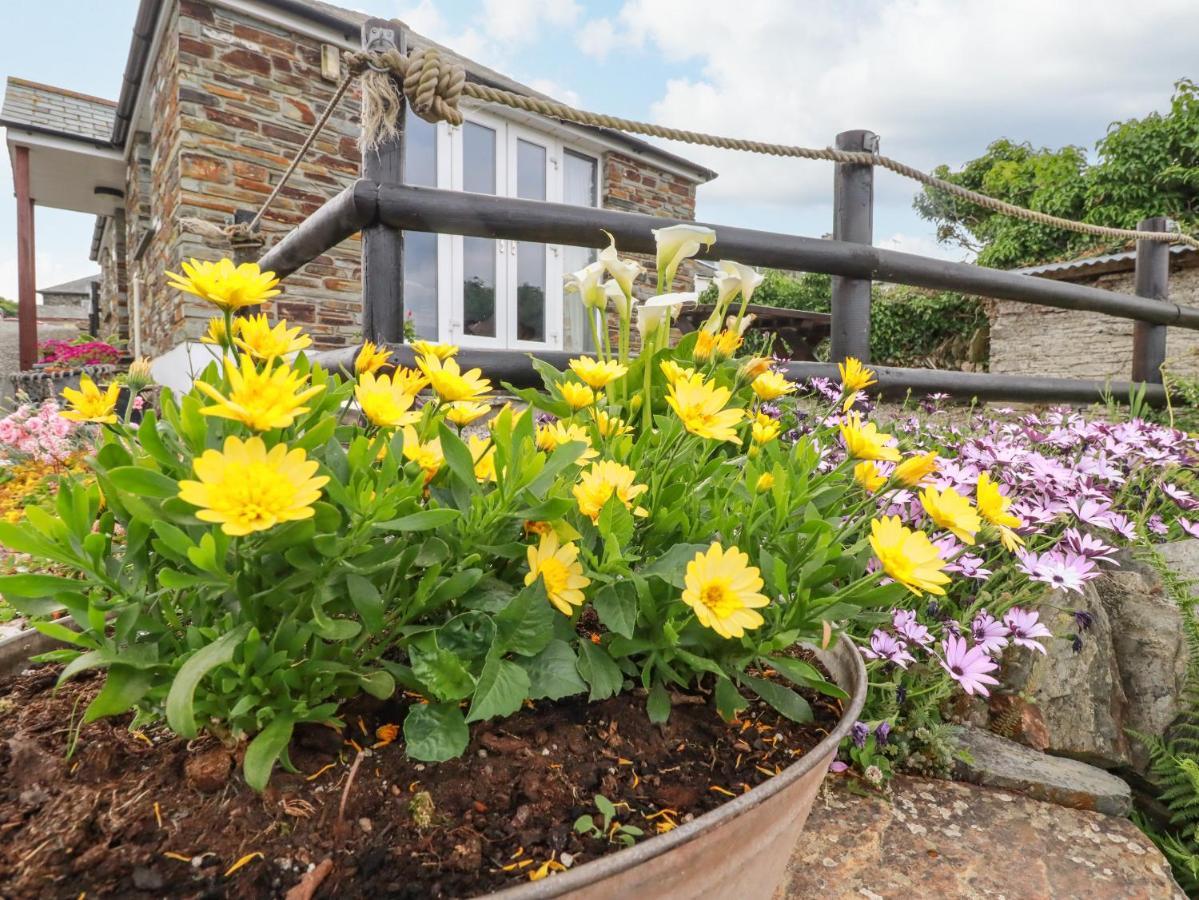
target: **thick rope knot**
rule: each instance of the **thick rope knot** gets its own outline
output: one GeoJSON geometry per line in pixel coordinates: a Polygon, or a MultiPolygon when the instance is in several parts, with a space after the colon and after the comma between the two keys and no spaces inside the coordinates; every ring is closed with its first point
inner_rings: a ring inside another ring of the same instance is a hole
{"type": "Polygon", "coordinates": [[[452,125],[462,125],[463,117],[458,105],[466,80],[465,71],[462,66],[444,59],[435,48],[425,48],[412,51],[407,57],[403,83],[404,93],[414,113],[423,119],[434,124],[440,121],[445,121],[452,125]]]}

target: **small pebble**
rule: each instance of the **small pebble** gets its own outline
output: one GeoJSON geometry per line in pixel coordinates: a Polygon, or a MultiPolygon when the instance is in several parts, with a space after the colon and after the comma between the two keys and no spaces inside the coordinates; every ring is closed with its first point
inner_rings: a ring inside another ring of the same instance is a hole
{"type": "Polygon", "coordinates": [[[358,822],[359,826],[363,832],[370,834],[373,827],[371,819],[363,817],[359,819],[358,822]]]}
{"type": "Polygon", "coordinates": [[[487,758],[487,751],[484,749],[479,749],[477,752],[477,756],[480,758],[487,758]]]}
{"type": "Polygon", "coordinates": [[[414,766],[415,771],[420,772],[425,771],[426,767],[424,764],[418,764],[414,766]]]}
{"type": "Polygon", "coordinates": [[[541,756],[546,757],[550,756],[551,751],[547,748],[546,748],[541,751],[541,756]]]}
{"type": "Polygon", "coordinates": [[[573,865],[574,859],[573,855],[568,852],[564,852],[560,854],[559,859],[564,867],[569,868],[573,865]]]}
{"type": "Polygon", "coordinates": [[[392,783],[389,789],[393,796],[400,796],[402,791],[399,785],[392,783]]]}

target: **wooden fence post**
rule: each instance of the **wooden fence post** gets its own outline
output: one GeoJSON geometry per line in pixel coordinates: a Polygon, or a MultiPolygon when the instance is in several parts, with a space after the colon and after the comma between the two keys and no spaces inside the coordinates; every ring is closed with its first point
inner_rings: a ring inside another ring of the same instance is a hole
{"type": "MultiPolygon", "coordinates": [[[[403,233],[399,230],[377,225],[364,229],[362,236],[362,318],[364,338],[373,342],[401,343],[404,339],[403,262],[403,233]]],[[[362,176],[381,184],[402,184],[404,168],[404,118],[406,107],[402,100],[399,112],[399,132],[396,138],[386,140],[373,150],[363,152],[362,176]]],[[[380,50],[394,48],[406,53],[406,36],[399,22],[380,19],[368,19],[362,26],[362,45],[364,49],[380,50]]]]}
{"type": "MultiPolygon", "coordinates": [[[[1135,291],[1138,296],[1161,301],[1168,300],[1168,288],[1170,245],[1163,242],[1137,240],[1136,245],[1135,278],[1135,291]]],[[[1132,380],[1138,382],[1163,383],[1161,368],[1166,358],[1167,326],[1139,321],[1134,323],[1133,343],[1132,380]]],[[[1168,231],[1168,219],[1164,217],[1149,217],[1140,221],[1137,226],[1138,231],[1168,231]]]]}
{"type": "MultiPolygon", "coordinates": [[[[238,265],[257,262],[262,254],[264,243],[261,232],[256,229],[251,236],[231,241],[231,249],[233,262],[238,265]]],[[[247,224],[253,221],[255,214],[254,210],[239,209],[234,212],[234,224],[247,224]]],[[[236,314],[241,317],[257,316],[261,311],[261,304],[240,308],[236,314]]]]}
{"type": "MultiPolygon", "coordinates": [[[[870,322],[872,281],[868,279],[833,276],[831,280],[831,321],[830,354],[833,363],[854,356],[864,362],[870,361],[870,322]]],[[[873,165],[835,163],[834,180],[834,212],[833,239],[870,245],[873,239],[873,165]]],[[[878,152],[879,136],[867,130],[852,130],[837,134],[834,145],[839,150],[878,152]]]]}
{"type": "Polygon", "coordinates": [[[18,307],[18,346],[20,371],[29,371],[39,359],[37,333],[35,241],[35,200],[31,197],[29,147],[18,145],[13,148],[12,166],[17,208],[18,307]]]}

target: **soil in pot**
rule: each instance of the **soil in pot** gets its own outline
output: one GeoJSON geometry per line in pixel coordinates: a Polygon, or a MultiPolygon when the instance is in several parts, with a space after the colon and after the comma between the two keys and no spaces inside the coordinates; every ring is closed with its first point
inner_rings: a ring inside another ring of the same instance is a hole
{"type": "Polygon", "coordinates": [[[470,746],[464,757],[437,765],[415,763],[404,755],[402,735],[380,747],[380,730],[402,722],[410,699],[356,701],[343,710],[348,726],[343,735],[323,727],[308,728],[292,743],[291,758],[300,775],[277,770],[265,795],[255,795],[237,774],[235,757],[210,738],[189,743],[159,729],[130,733],[128,717],[72,728],[102,683],[100,677],[79,680],[53,691],[58,668],[47,667],[0,680],[0,895],[6,898],[153,897],[275,897],[322,877],[315,897],[471,897],[522,883],[565,864],[575,866],[622,848],[619,829],[609,825],[610,838],[576,833],[574,821],[586,813],[601,821],[592,797],[600,793],[616,805],[616,822],[643,830],[644,840],[690,819],[761,783],[811,750],[838,721],[840,703],[808,693],[815,721],[799,726],[756,701],[732,724],[725,724],[704,695],[677,695],[668,725],[649,723],[642,698],[627,694],[591,705],[581,697],[536,704],[501,722],[472,725],[470,746]]]}

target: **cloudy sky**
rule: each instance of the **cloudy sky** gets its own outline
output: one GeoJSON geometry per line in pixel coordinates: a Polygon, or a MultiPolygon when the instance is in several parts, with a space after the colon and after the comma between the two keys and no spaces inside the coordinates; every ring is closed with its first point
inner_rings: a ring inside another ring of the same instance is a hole
{"type": "MultiPolygon", "coordinates": [[[[345,4],[377,15],[400,17],[416,30],[562,100],[600,111],[709,132],[824,147],[838,131],[863,127],[879,133],[883,152],[917,166],[960,165],[1000,136],[1054,147],[1072,143],[1091,148],[1111,122],[1166,108],[1175,79],[1198,76],[1199,19],[1195,0],[1145,0],[1133,5],[1105,0],[439,0],[345,0],[345,4]]],[[[0,72],[116,99],[128,44],[136,0],[47,0],[41,4],[6,2],[0,14],[6,36],[0,72]],[[54,30],[52,59],[49,25],[70,21],[72,28],[54,30]]],[[[674,150],[714,168],[721,176],[700,190],[698,215],[702,220],[818,236],[831,230],[831,165],[678,146],[674,150]]],[[[86,258],[93,221],[79,214],[38,210],[38,286],[88,274],[95,267],[86,258]]],[[[913,252],[958,256],[960,252],[936,246],[931,227],[911,211],[914,184],[882,171],[876,179],[875,243],[913,252]]],[[[9,167],[4,166],[0,208],[0,296],[16,296],[15,223],[9,167]]]]}

